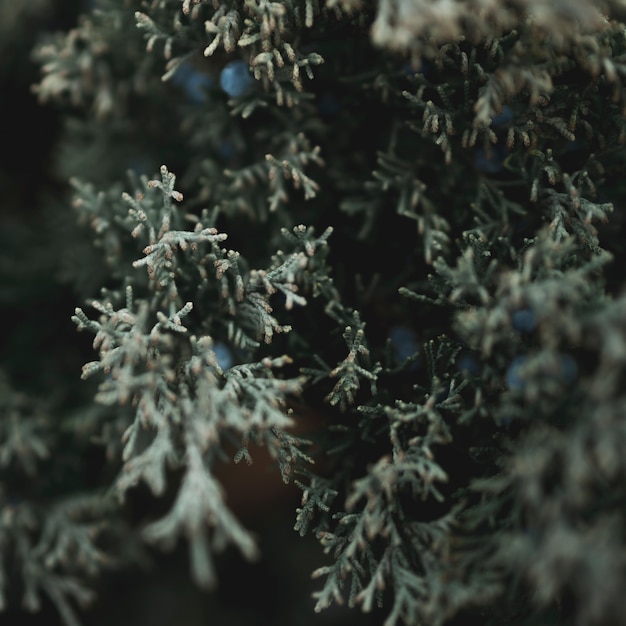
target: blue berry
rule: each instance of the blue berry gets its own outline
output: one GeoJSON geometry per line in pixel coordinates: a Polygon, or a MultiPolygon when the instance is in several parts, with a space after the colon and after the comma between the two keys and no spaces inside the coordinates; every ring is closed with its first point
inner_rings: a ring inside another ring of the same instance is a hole
{"type": "Polygon", "coordinates": [[[504,161],[508,153],[505,146],[498,144],[491,147],[489,156],[483,147],[476,148],[474,155],[474,163],[477,170],[487,174],[495,174],[501,172],[504,168],[504,161]]]}
{"type": "Polygon", "coordinates": [[[406,63],[403,68],[404,73],[408,76],[413,76],[417,74],[421,74],[426,77],[431,73],[432,69],[432,65],[426,60],[422,59],[419,66],[416,68],[410,63],[406,63]]]}
{"type": "Polygon", "coordinates": [[[236,146],[232,139],[226,138],[220,142],[218,147],[217,152],[220,158],[224,161],[229,161],[235,155],[236,151],[236,146]]]}
{"type": "Polygon", "coordinates": [[[584,145],[583,141],[576,139],[577,140],[568,141],[565,145],[564,149],[564,153],[569,153],[574,152],[578,150],[584,149],[584,145]]]}
{"type": "Polygon", "coordinates": [[[513,391],[523,391],[527,383],[521,375],[521,370],[527,360],[527,356],[516,356],[511,362],[506,373],[506,379],[508,387],[513,391]]]}
{"type": "Polygon", "coordinates": [[[467,352],[461,354],[457,361],[457,369],[461,372],[469,375],[476,376],[480,374],[482,369],[480,364],[477,358],[471,353],[467,352]]]}
{"type": "Polygon", "coordinates": [[[492,117],[491,122],[492,128],[500,128],[509,125],[513,120],[513,112],[509,106],[505,105],[502,109],[501,113],[492,117]]]}
{"type": "Polygon", "coordinates": [[[534,312],[528,308],[516,310],[512,315],[511,318],[512,327],[517,331],[521,333],[530,333],[536,328],[537,322],[534,312]]]}
{"type": "Polygon", "coordinates": [[[576,362],[570,355],[566,354],[562,354],[560,357],[560,372],[562,380],[567,384],[570,384],[574,382],[577,376],[578,372],[578,367],[576,362]]]}
{"type": "Polygon", "coordinates": [[[388,335],[394,350],[394,356],[399,363],[403,363],[408,359],[415,356],[418,350],[417,336],[413,329],[406,326],[399,325],[393,327],[388,335]]]}
{"type": "Polygon", "coordinates": [[[151,169],[148,165],[147,160],[140,157],[131,160],[127,165],[127,169],[132,170],[136,174],[140,176],[145,174],[147,175],[151,169]]]}
{"type": "MultiPolygon", "coordinates": [[[[578,373],[578,367],[576,362],[569,354],[560,354],[558,364],[558,371],[556,372],[552,369],[546,369],[543,373],[548,376],[558,377],[563,384],[570,384],[574,382],[578,373]]],[[[506,376],[507,384],[512,391],[523,391],[526,386],[526,381],[521,374],[522,369],[527,360],[527,356],[517,356],[511,362],[507,370],[506,376]]]]}
{"type": "Polygon", "coordinates": [[[220,368],[224,371],[228,369],[232,366],[234,361],[232,353],[229,347],[221,341],[217,341],[213,346],[213,350],[216,356],[220,368]]]}
{"type": "Polygon", "coordinates": [[[220,85],[223,91],[232,98],[238,98],[243,96],[250,92],[254,84],[254,79],[250,72],[247,64],[242,60],[236,60],[227,64],[223,69],[220,76],[220,85]]]}
{"type": "Polygon", "coordinates": [[[206,102],[206,90],[212,87],[214,83],[213,79],[208,75],[198,71],[190,62],[184,62],[178,69],[172,78],[172,83],[181,88],[185,92],[188,101],[194,104],[201,104],[206,102]]]}

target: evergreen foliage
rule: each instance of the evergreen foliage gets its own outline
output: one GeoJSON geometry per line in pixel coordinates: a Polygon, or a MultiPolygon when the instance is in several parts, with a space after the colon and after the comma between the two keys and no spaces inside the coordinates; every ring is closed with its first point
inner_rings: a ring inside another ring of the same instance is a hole
{"type": "MultiPolygon", "coordinates": [[[[371,611],[384,626],[455,624],[626,624],[620,597],[626,582],[626,299],[623,286],[626,149],[626,6],[623,1],[461,0],[98,0],[83,5],[73,26],[47,30],[30,43],[39,74],[33,89],[42,108],[62,120],[47,176],[53,183],[36,198],[36,217],[19,220],[22,198],[9,198],[0,233],[0,303],[15,319],[7,331],[33,335],[27,346],[46,346],[38,365],[19,339],[4,343],[0,365],[0,609],[38,611],[51,602],[67,626],[81,623],[106,571],[144,562],[147,548],[188,547],[191,579],[211,591],[220,581],[219,553],[234,547],[248,560],[260,557],[259,542],[233,504],[227,481],[236,463],[255,466],[269,458],[282,482],[295,485],[302,499],[293,512],[294,535],[319,542],[319,559],[308,566],[318,584],[310,615],[346,603],[352,621],[371,611]],[[31,309],[60,298],[73,301],[53,339],[43,336],[31,309]]],[[[0,6],[0,50],[16,48],[33,21],[55,13],[55,2],[42,0],[0,6]]]]}

